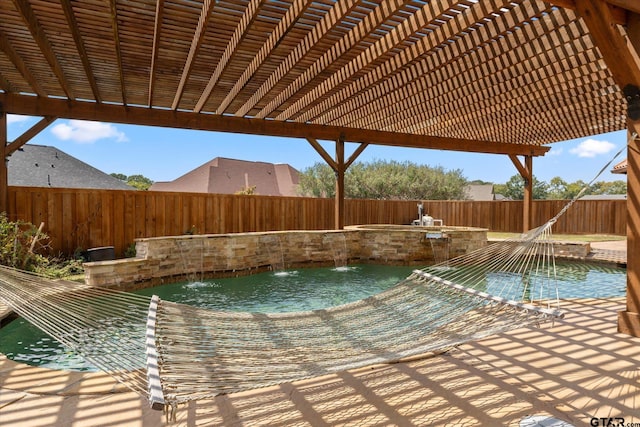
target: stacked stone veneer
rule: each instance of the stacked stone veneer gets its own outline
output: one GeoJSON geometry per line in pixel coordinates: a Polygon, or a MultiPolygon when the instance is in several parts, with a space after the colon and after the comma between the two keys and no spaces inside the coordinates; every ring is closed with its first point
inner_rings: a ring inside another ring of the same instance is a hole
{"type": "Polygon", "coordinates": [[[137,239],[136,244],[136,257],[110,261],[85,263],[85,281],[92,286],[113,287],[130,290],[183,280],[195,280],[213,277],[223,277],[250,274],[261,271],[317,266],[371,263],[402,265],[428,265],[434,263],[434,253],[448,252],[451,258],[485,246],[487,242],[486,230],[475,228],[384,226],[354,226],[342,231],[295,231],[183,236],[137,239]],[[428,239],[426,232],[432,233],[428,239]]]}

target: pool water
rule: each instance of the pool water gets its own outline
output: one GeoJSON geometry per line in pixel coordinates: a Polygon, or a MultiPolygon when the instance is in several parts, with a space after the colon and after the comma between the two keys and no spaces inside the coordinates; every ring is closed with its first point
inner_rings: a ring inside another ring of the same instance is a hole
{"type": "MultiPolygon", "coordinates": [[[[184,303],[214,310],[273,312],[301,311],[325,308],[361,299],[381,292],[399,282],[410,274],[414,267],[406,267],[370,265],[360,265],[340,268],[320,268],[264,273],[236,278],[216,279],[199,282],[184,282],[164,285],[136,292],[145,295],[158,295],[161,299],[184,303]]],[[[24,320],[19,318],[0,329],[0,352],[19,362],[56,369],[83,371],[96,370],[91,365],[24,320]]],[[[600,264],[570,263],[558,263],[556,270],[560,298],[581,298],[590,297],[599,298],[624,296],[626,289],[626,269],[600,264]]],[[[536,288],[536,277],[529,277],[531,287],[536,288]]]]}
{"type": "Polygon", "coordinates": [[[150,296],[154,294],[165,300],[216,310],[259,312],[281,312],[302,311],[326,308],[365,298],[385,290],[409,276],[415,267],[371,265],[354,266],[334,268],[318,268],[262,273],[255,275],[198,282],[184,282],[164,285],[139,291],[137,293],[150,296]]]}

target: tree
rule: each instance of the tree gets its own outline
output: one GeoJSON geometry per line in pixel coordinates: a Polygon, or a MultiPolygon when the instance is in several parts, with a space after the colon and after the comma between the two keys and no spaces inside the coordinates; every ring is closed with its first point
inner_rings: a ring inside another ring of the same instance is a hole
{"type": "Polygon", "coordinates": [[[153,183],[153,181],[146,177],[142,175],[129,175],[126,181],[127,185],[131,186],[140,190],[148,190],[153,183]]]}
{"type": "MultiPolygon", "coordinates": [[[[581,192],[583,188],[588,184],[581,180],[579,180],[569,184],[568,183],[565,194],[563,198],[569,200],[574,198],[581,192]]],[[[591,189],[588,187],[582,195],[592,194],[591,189]]]]}
{"type": "MultiPolygon", "coordinates": [[[[499,188],[495,191],[513,200],[524,200],[524,180],[521,175],[518,174],[511,177],[504,186],[496,186],[499,188]]],[[[534,175],[533,180],[533,199],[543,199],[547,198],[548,186],[545,182],[537,180],[534,175]]]]}
{"type": "Polygon", "coordinates": [[[127,177],[127,176],[121,173],[111,173],[110,175],[122,181],[125,181],[126,183],[127,177]]]}
{"type": "Polygon", "coordinates": [[[622,180],[617,180],[612,182],[600,181],[597,182],[592,185],[592,194],[627,194],[627,183],[622,180]]]}
{"type": "Polygon", "coordinates": [[[550,180],[548,188],[549,189],[548,194],[548,199],[566,199],[565,195],[567,191],[567,187],[568,185],[566,181],[559,177],[555,177],[550,180]]]}
{"type": "Polygon", "coordinates": [[[139,174],[127,176],[123,174],[119,173],[111,173],[110,175],[125,182],[126,184],[139,190],[148,190],[153,183],[153,181],[148,178],[144,176],[139,174]]]}
{"type": "Polygon", "coordinates": [[[244,187],[240,190],[237,191],[233,194],[240,195],[255,195],[256,193],[256,186],[250,186],[248,187],[244,187]]]}
{"type": "Polygon", "coordinates": [[[299,176],[298,193],[305,196],[333,198],[335,195],[335,172],[326,164],[317,162],[312,166],[302,171],[299,176]]]}
{"type": "MultiPolygon", "coordinates": [[[[345,173],[345,197],[351,198],[418,200],[441,200],[464,199],[464,189],[467,183],[460,170],[446,171],[441,167],[430,167],[408,162],[386,161],[376,160],[370,163],[355,162],[345,173]]],[[[335,173],[327,164],[317,163],[311,167],[301,172],[298,190],[299,194],[317,197],[333,197],[335,193],[335,173]]]]}

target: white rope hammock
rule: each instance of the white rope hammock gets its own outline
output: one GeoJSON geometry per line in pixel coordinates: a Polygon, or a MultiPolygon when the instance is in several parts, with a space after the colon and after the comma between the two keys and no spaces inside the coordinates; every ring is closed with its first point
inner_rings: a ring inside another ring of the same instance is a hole
{"type": "Polygon", "coordinates": [[[549,225],[520,239],[502,242],[442,264],[415,271],[410,277],[386,291],[363,300],[322,310],[293,313],[249,313],[213,311],[139,295],[92,287],[76,282],[48,279],[6,267],[0,267],[0,299],[30,322],[137,392],[149,395],[152,405],[157,408],[212,396],[271,385],[398,359],[451,347],[464,342],[522,326],[563,316],[556,308],[557,300],[551,280],[553,276],[553,247],[549,239],[549,225]]]}
{"type": "Polygon", "coordinates": [[[0,266],[0,299],[28,321],[136,391],[149,396],[153,408],[172,407],[183,402],[272,385],[445,349],[466,342],[508,330],[561,317],[558,304],[551,225],[581,196],[583,191],[546,224],[516,239],[495,243],[466,255],[414,272],[410,277],[384,292],[356,302],[321,310],[275,314],[214,311],[143,296],[88,286],[74,282],[48,279],[0,266]]]}

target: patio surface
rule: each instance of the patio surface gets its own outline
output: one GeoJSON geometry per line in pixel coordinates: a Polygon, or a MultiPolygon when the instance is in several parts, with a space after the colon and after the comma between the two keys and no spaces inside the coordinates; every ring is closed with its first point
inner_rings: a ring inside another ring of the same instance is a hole
{"type": "Polygon", "coordinates": [[[153,426],[168,425],[247,426],[335,426],[339,425],[422,426],[518,426],[532,416],[552,417],[574,426],[606,425],[602,419],[592,425],[592,418],[624,418],[624,425],[640,425],[640,339],[616,333],[617,311],[624,309],[624,298],[567,300],[561,302],[567,316],[553,325],[524,328],[463,345],[448,352],[392,365],[378,365],[328,376],[194,402],[178,407],[175,422],[167,423],[163,413],[149,409],[146,399],[126,390],[104,374],[86,374],[47,370],[15,363],[0,355],[0,426],[153,426]]]}

